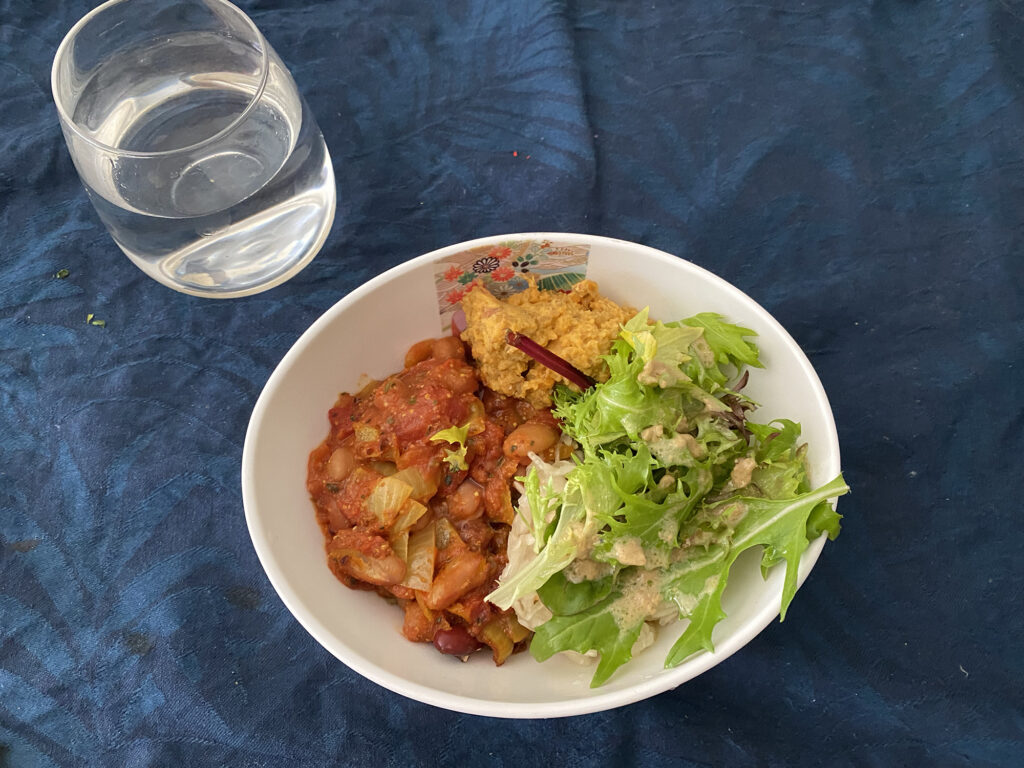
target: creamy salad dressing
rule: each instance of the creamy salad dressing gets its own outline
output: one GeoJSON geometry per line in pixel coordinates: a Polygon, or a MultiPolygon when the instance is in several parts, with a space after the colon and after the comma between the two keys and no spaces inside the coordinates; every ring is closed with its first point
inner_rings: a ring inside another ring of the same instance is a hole
{"type": "Polygon", "coordinates": [[[586,581],[592,581],[600,579],[612,572],[612,568],[610,564],[584,558],[575,560],[563,571],[567,581],[576,584],[586,581]]]}
{"type": "Polygon", "coordinates": [[[641,542],[638,537],[632,536],[621,538],[615,541],[611,549],[611,555],[620,563],[625,566],[645,566],[648,562],[641,542]]]}
{"type": "Polygon", "coordinates": [[[731,472],[730,478],[733,488],[738,489],[746,487],[751,483],[753,472],[757,465],[755,459],[749,456],[738,459],[731,472]]]}
{"type": "Polygon", "coordinates": [[[643,569],[625,573],[619,584],[623,595],[612,605],[612,614],[620,628],[624,630],[631,629],[656,611],[662,603],[661,589],[662,576],[660,572],[643,569]]]}
{"type": "Polygon", "coordinates": [[[704,368],[710,368],[715,365],[715,354],[705,339],[701,337],[691,342],[690,348],[695,352],[698,360],[704,368]]]}
{"type": "MultiPolygon", "coordinates": [[[[653,569],[658,569],[667,568],[671,562],[671,550],[666,548],[657,548],[645,551],[646,559],[646,567],[653,569]]],[[[673,523],[672,528],[676,527],[673,523]]]]}

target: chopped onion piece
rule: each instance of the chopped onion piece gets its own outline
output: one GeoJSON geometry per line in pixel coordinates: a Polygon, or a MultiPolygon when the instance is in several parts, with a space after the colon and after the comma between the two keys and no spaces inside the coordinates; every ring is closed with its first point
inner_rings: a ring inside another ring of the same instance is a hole
{"type": "Polygon", "coordinates": [[[437,552],[434,539],[435,533],[434,524],[432,523],[426,527],[409,535],[406,558],[407,568],[405,577],[401,584],[411,589],[425,591],[429,590],[433,579],[434,568],[437,552]]]}
{"type": "Polygon", "coordinates": [[[365,501],[366,509],[377,518],[384,527],[388,527],[394,522],[403,506],[412,493],[412,487],[408,484],[392,476],[381,478],[374,487],[365,501]]]}
{"type": "Polygon", "coordinates": [[[391,537],[389,541],[394,553],[404,561],[408,560],[408,546],[409,536],[408,529],[400,533],[391,537]]]}
{"type": "Polygon", "coordinates": [[[415,467],[408,467],[398,471],[391,477],[409,485],[412,489],[411,495],[413,499],[419,502],[426,502],[435,495],[438,489],[436,483],[428,482],[419,469],[415,467]]]}
{"type": "Polygon", "coordinates": [[[495,664],[499,666],[511,655],[514,649],[514,643],[505,630],[504,623],[501,617],[496,617],[487,623],[480,632],[481,638],[492,650],[495,664]]]}
{"type": "Polygon", "coordinates": [[[396,535],[409,530],[426,512],[427,508],[410,497],[401,508],[397,517],[391,525],[390,529],[392,534],[396,535]]]}

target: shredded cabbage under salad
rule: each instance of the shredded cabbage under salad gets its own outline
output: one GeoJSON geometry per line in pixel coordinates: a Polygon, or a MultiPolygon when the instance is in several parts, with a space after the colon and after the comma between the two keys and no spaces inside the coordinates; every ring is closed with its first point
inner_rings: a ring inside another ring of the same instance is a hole
{"type": "Polygon", "coordinates": [[[536,630],[529,649],[540,662],[563,650],[600,656],[591,686],[600,686],[652,638],[650,624],[690,620],[666,658],[665,667],[674,667],[699,650],[713,651],[712,629],[725,615],[720,604],[731,566],[744,550],[762,545],[762,571],[786,561],[781,618],[796,592],[799,559],[809,543],[823,533],[834,539],[840,531],[840,518],[828,501],[850,490],[841,475],[812,491],[798,423],[783,419],[760,425],[745,419],[756,404],[740,392],[749,367],[761,368],[753,331],[726,322],[719,314],[705,313],[674,323],[649,323],[646,308],[626,324],[607,357],[611,378],[581,393],[559,385],[552,397],[564,431],[580,446],[572,463],[547,464],[536,457],[526,474],[517,517],[509,539],[509,563],[488,600],[501,608],[514,607],[521,622],[536,630]]]}

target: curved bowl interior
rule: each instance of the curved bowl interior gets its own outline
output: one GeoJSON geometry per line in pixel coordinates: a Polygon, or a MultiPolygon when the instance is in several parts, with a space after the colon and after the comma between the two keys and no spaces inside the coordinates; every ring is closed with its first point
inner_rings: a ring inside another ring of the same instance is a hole
{"type": "MultiPolygon", "coordinates": [[[[631,703],[677,686],[729,657],[778,616],[784,569],[776,568],[763,581],[756,557],[742,557],[733,568],[723,602],[727,617],[715,629],[716,653],[700,653],[674,669],[663,669],[663,660],[681,628],[660,631],[657,644],[620,669],[603,687],[589,688],[593,669],[559,657],[539,665],[528,653],[515,655],[501,668],[494,667],[489,654],[478,654],[465,664],[437,653],[431,645],[408,643],[400,633],[402,612],[372,593],[348,590],[327,569],[322,540],[305,487],[306,456],[327,435],[326,413],[340,392],[356,390],[361,376],[381,377],[401,369],[404,352],[415,341],[440,334],[434,284],[434,262],[468,247],[511,239],[546,239],[590,245],[588,277],[597,281],[606,296],[638,308],[649,304],[652,317],[668,321],[710,310],[756,331],[765,369],[752,371],[747,392],[762,405],[754,417],[760,422],[783,416],[799,421],[810,450],[812,480],[819,485],[840,472],[838,439],[827,397],[810,363],[786,331],[759,305],[722,279],[686,261],[638,244],[586,235],[537,233],[500,236],[454,245],[407,262],[363,285],[333,306],[304,333],[274,371],[254,408],[245,442],[242,466],[243,497],[248,527],[262,566],[287,607],[320,644],[359,674],[402,695],[447,709],[497,717],[551,717],[586,713],[631,703]]],[[[810,545],[801,562],[801,583],[825,545],[823,537],[810,545]]]]}

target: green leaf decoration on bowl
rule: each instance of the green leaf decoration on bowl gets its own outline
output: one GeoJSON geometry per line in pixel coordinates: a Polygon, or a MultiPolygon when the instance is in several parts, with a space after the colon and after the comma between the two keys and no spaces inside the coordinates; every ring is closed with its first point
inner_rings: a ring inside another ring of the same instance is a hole
{"type": "Polygon", "coordinates": [[[585,274],[572,272],[570,273],[558,273],[546,276],[537,281],[538,288],[542,290],[568,290],[575,284],[585,279],[585,274]]]}

